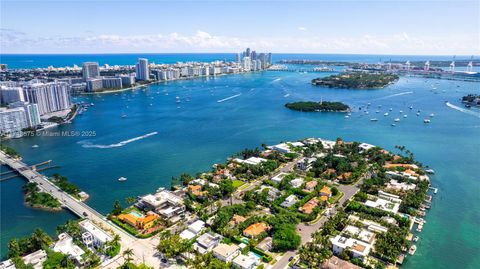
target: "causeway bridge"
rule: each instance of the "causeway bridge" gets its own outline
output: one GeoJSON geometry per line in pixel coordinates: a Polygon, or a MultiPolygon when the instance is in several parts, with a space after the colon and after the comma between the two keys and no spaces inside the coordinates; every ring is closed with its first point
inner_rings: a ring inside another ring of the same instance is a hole
{"type": "MultiPolygon", "coordinates": [[[[112,223],[104,216],[83,202],[63,191],[47,179],[48,178],[21,161],[13,158],[1,151],[0,152],[0,164],[8,166],[29,181],[37,184],[41,191],[48,193],[61,202],[62,206],[81,218],[88,219],[104,230],[119,235],[121,239],[122,251],[128,248],[132,249],[134,253],[134,262],[139,263],[144,261],[151,266],[159,268],[159,258],[157,257],[155,247],[159,243],[157,238],[142,239],[136,238],[112,223]]],[[[114,259],[108,260],[99,267],[103,268],[116,268],[124,263],[123,255],[117,255],[114,259]]]]}

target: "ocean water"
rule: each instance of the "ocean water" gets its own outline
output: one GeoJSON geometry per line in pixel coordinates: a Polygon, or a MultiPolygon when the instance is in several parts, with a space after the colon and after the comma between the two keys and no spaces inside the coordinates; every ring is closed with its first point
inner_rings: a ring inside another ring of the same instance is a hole
{"type": "MultiPolygon", "coordinates": [[[[81,135],[54,137],[42,136],[13,140],[6,142],[21,153],[27,163],[32,164],[51,159],[61,167],[45,173],[62,173],[92,196],[87,203],[102,213],[109,212],[115,200],[125,201],[126,197],[153,192],[159,187],[168,187],[172,176],[185,172],[193,173],[210,169],[213,163],[222,162],[231,155],[245,148],[310,137],[337,138],[367,142],[393,150],[396,145],[404,145],[415,154],[417,159],[433,168],[437,172],[432,178],[433,185],[439,188],[419,241],[417,253],[407,259],[404,268],[478,268],[480,247],[480,185],[477,178],[480,173],[480,110],[474,109],[465,112],[458,98],[469,93],[480,93],[480,83],[403,77],[395,84],[380,90],[360,90],[330,89],[312,86],[310,82],[312,78],[330,75],[326,73],[259,72],[248,74],[221,76],[216,78],[187,80],[150,85],[147,89],[111,94],[78,97],[77,101],[86,101],[95,104],[71,124],[62,126],[51,131],[78,131],[81,135]],[[371,103],[369,115],[355,110],[348,119],[341,113],[305,113],[287,110],[284,106],[286,102],[321,99],[328,101],[342,101],[355,108],[371,103]],[[432,113],[436,115],[425,125],[422,120],[432,113]],[[457,106],[460,110],[445,106],[445,100],[457,106]],[[121,176],[129,178],[125,183],[116,181],[121,176]],[[388,117],[382,116],[389,108],[393,109],[388,117]],[[402,119],[392,128],[393,118],[402,119]],[[180,104],[175,103],[176,95],[182,100],[180,104]],[[400,109],[409,117],[400,116],[400,109]],[[416,116],[417,110],[421,110],[421,116],[416,116]],[[375,117],[380,121],[370,122],[375,117]]],[[[68,212],[50,213],[24,207],[21,187],[24,183],[22,179],[13,179],[1,183],[1,251],[4,256],[9,238],[30,234],[37,227],[41,227],[52,233],[57,225],[74,216],[68,212]]]]}

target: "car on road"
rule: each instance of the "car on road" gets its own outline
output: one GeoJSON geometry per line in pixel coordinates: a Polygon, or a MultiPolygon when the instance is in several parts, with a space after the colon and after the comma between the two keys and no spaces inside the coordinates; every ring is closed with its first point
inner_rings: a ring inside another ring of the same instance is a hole
{"type": "Polygon", "coordinates": [[[87,217],[89,215],[85,212],[83,212],[83,216],[87,217]]]}
{"type": "Polygon", "coordinates": [[[289,262],[293,260],[294,257],[293,256],[288,259],[289,262]]]}

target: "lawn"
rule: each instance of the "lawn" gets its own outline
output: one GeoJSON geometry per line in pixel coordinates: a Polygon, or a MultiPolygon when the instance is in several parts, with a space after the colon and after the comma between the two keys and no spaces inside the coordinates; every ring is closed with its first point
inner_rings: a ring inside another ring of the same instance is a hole
{"type": "Polygon", "coordinates": [[[240,180],[233,180],[233,186],[234,188],[238,188],[246,183],[240,180]]]}
{"type": "Polygon", "coordinates": [[[328,202],[331,204],[332,204],[338,201],[344,194],[344,193],[339,190],[337,194],[336,195],[329,198],[328,202]]]}

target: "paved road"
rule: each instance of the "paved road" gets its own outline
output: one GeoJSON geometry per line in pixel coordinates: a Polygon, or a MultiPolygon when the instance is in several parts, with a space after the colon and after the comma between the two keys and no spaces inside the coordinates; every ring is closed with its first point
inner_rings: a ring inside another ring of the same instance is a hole
{"type": "MultiPolygon", "coordinates": [[[[0,152],[0,161],[15,170],[31,182],[37,183],[39,188],[43,191],[50,194],[61,202],[63,206],[70,210],[79,217],[88,219],[90,220],[103,229],[112,231],[114,233],[119,235],[121,239],[122,251],[130,247],[134,252],[134,262],[140,262],[144,261],[148,264],[157,268],[159,263],[159,258],[155,256],[156,252],[155,247],[158,243],[158,238],[140,239],[134,237],[110,222],[102,215],[87,205],[61,190],[47,179],[46,177],[34,170],[33,170],[24,163],[18,160],[10,158],[10,157],[1,151],[0,152]]],[[[117,259],[124,259],[121,257],[117,257],[117,259]]],[[[114,268],[108,266],[105,268],[114,268]]]]}
{"type": "MultiPolygon", "coordinates": [[[[309,225],[305,223],[300,223],[297,227],[297,231],[301,237],[301,243],[302,245],[310,241],[312,234],[319,230],[327,220],[328,220],[329,216],[322,216],[315,224],[309,225]]],[[[358,183],[354,185],[340,185],[338,188],[345,194],[339,199],[338,204],[342,207],[345,201],[346,201],[353,197],[359,189],[358,187],[358,183]]],[[[297,255],[297,251],[288,251],[283,255],[281,259],[276,262],[272,269],[282,269],[287,267],[289,263],[289,259],[297,255]]],[[[334,206],[331,210],[330,215],[334,215],[337,213],[337,209],[334,206]]]]}

